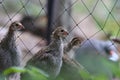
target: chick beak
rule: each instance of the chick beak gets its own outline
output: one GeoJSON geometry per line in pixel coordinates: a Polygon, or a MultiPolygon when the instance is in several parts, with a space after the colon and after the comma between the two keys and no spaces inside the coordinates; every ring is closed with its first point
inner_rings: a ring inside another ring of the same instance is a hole
{"type": "Polygon", "coordinates": [[[65,31],[64,34],[64,35],[68,35],[69,33],[65,31]]]}
{"type": "Polygon", "coordinates": [[[22,30],[26,28],[21,24],[20,23],[19,30],[22,30]]]}
{"type": "Polygon", "coordinates": [[[119,58],[118,54],[114,51],[111,50],[110,53],[110,57],[109,58],[110,60],[115,62],[119,60],[119,58]]]}

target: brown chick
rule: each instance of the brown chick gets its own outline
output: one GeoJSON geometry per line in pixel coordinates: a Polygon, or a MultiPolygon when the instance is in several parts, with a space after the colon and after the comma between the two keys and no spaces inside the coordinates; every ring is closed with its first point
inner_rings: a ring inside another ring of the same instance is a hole
{"type": "Polygon", "coordinates": [[[51,35],[52,41],[47,47],[46,47],[37,52],[35,56],[33,56],[33,58],[28,61],[28,66],[31,65],[41,69],[42,70],[47,73],[50,77],[50,78],[54,78],[59,74],[62,64],[63,48],[64,48],[63,44],[63,40],[68,34],[69,33],[62,28],[63,27],[60,27],[56,28],[52,33],[52,37],[51,35]]]}
{"type": "Polygon", "coordinates": [[[79,66],[80,64],[76,61],[73,59],[74,55],[74,52],[80,45],[83,40],[81,37],[76,37],[72,39],[64,48],[64,54],[63,58],[67,60],[69,59],[73,61],[71,62],[79,66]],[[74,48],[74,51],[73,50],[74,48]]]}
{"type": "MultiPolygon", "coordinates": [[[[0,45],[0,73],[1,73],[5,70],[11,67],[16,66],[20,66],[20,54],[22,53],[19,52],[17,47],[15,43],[15,38],[14,34],[15,36],[15,31],[20,30],[24,28],[20,22],[14,21],[16,22],[13,22],[10,26],[8,31],[5,37],[1,40],[0,45]]],[[[15,75],[16,74],[9,74],[11,75],[7,77],[9,78],[15,75]]]]}
{"type": "Polygon", "coordinates": [[[64,48],[64,54],[66,54],[71,58],[75,57],[74,56],[74,51],[79,47],[81,43],[84,39],[80,37],[76,37],[72,39],[64,48]]]}
{"type": "Polygon", "coordinates": [[[84,40],[82,40],[78,37],[73,38],[69,43],[68,43],[66,47],[64,47],[64,53],[63,60],[63,64],[61,70],[61,71],[58,77],[61,77],[66,80],[81,80],[81,77],[79,71],[83,68],[78,62],[73,59],[69,57],[69,53],[73,48],[77,48],[76,49],[80,46],[77,46],[81,44],[80,43],[84,40]]]}

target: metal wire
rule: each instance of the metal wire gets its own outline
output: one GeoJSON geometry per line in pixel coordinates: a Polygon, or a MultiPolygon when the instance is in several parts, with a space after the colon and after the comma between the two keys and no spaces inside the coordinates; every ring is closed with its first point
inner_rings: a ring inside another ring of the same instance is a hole
{"type": "MultiPolygon", "coordinates": [[[[64,9],[59,15],[58,14],[56,19],[55,22],[52,23],[52,25],[56,26],[55,24],[57,20],[61,18],[62,15],[64,15],[64,13],[69,11],[70,8],[73,8],[76,3],[80,3],[80,1],[82,1],[81,2],[86,10],[87,10],[88,14],[81,20],[78,22],[77,23],[73,16],[68,13],[69,16],[76,25],[74,26],[71,27],[73,28],[69,31],[70,35],[71,33],[74,29],[78,28],[81,33],[82,31],[82,33],[87,40],[88,40],[96,35],[102,31],[109,40],[113,43],[109,38],[107,35],[107,32],[103,29],[105,29],[106,25],[108,22],[110,15],[112,18],[119,28],[119,29],[115,37],[118,37],[120,32],[120,26],[119,22],[115,17],[113,14],[113,11],[118,1],[119,0],[115,0],[115,2],[112,8],[110,9],[108,9],[108,8],[104,1],[102,0],[96,0],[94,5],[93,6],[92,10],[90,10],[88,6],[85,2],[84,0],[79,0],[74,0],[72,4],[68,7],[66,8],[62,2],[60,3],[62,7],[63,5],[64,9]],[[84,31],[80,28],[82,27],[79,27],[79,23],[80,24],[86,20],[87,18],[91,17],[92,17],[92,18],[96,23],[98,27],[99,25],[100,30],[99,30],[93,34],[88,38],[84,31]],[[108,14],[106,18],[105,19],[104,24],[101,26],[99,21],[96,19],[94,14],[93,14],[96,8],[100,2],[102,3],[105,9],[106,11],[107,9],[108,14]]],[[[19,1],[22,6],[22,7],[19,8],[11,18],[6,7],[6,4],[3,2],[6,0],[2,0],[1,2],[0,0],[0,7],[1,5],[3,9],[9,20],[7,21],[6,22],[0,30],[1,31],[7,26],[9,22],[12,22],[12,20],[19,12],[20,14],[20,11],[24,10],[26,14],[26,15],[30,16],[30,15],[26,7],[30,1],[31,0],[24,0],[26,1],[20,0],[19,1]]],[[[24,41],[19,37],[24,34],[22,33],[16,38],[20,38],[19,39],[24,46],[25,46],[26,50],[28,50],[28,51],[25,56],[24,56],[22,60],[24,61],[24,58],[27,57],[28,54],[32,54],[31,50],[35,48],[37,45],[37,44],[30,49],[26,46],[28,45],[25,45],[24,41]]],[[[39,6],[43,8],[41,10],[40,8],[38,15],[36,15],[35,19],[37,19],[41,14],[43,10],[45,13],[46,15],[47,13],[45,9],[45,5],[43,4],[42,4],[41,0],[37,0],[39,1],[39,6]]],[[[89,41],[93,47],[96,49],[94,45],[95,44],[92,44],[93,43],[89,41]]],[[[33,23],[32,25],[34,25],[33,23]]]]}

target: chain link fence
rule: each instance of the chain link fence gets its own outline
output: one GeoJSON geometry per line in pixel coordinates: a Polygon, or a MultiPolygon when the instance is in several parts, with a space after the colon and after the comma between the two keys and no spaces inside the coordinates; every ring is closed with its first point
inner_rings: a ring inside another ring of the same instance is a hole
{"type": "MultiPolygon", "coordinates": [[[[109,46],[115,45],[114,44],[109,37],[112,37],[119,38],[120,34],[120,23],[119,25],[120,18],[120,14],[119,16],[120,10],[120,0],[50,0],[4,0],[0,0],[0,39],[2,39],[6,33],[9,26],[11,22],[16,21],[21,21],[24,26],[25,26],[25,30],[16,33],[16,44],[21,48],[22,52],[22,59],[23,65],[39,50],[46,45],[50,43],[50,35],[51,33],[56,27],[61,26],[65,27],[69,32],[69,37],[65,40],[68,41],[72,38],[76,36],[82,37],[86,40],[88,41],[91,39],[96,39],[105,41],[108,40],[113,44],[109,46]]],[[[115,46],[119,53],[119,46],[115,46]]],[[[93,47],[95,47],[93,43],[91,42],[90,42],[93,47]]]]}

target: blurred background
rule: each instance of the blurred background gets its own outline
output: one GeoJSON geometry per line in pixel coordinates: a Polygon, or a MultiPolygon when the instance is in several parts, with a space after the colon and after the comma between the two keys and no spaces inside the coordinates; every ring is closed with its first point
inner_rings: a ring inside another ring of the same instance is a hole
{"type": "MultiPolygon", "coordinates": [[[[52,31],[57,27],[62,26],[68,30],[69,31],[69,35],[66,39],[66,43],[67,42],[73,37],[77,36],[82,37],[86,40],[93,39],[105,41],[109,41],[114,45],[117,50],[119,55],[120,50],[120,45],[115,43],[111,41],[110,37],[119,38],[120,36],[120,0],[0,0],[0,39],[2,39],[6,33],[11,22],[16,21],[20,21],[25,27],[25,29],[19,32],[16,32],[16,36],[18,36],[16,39],[16,43],[20,48],[22,51],[22,65],[24,66],[29,59],[39,50],[43,47],[49,44],[51,40],[50,37],[52,31]]],[[[93,42],[93,46],[95,45],[93,42]]]]}

